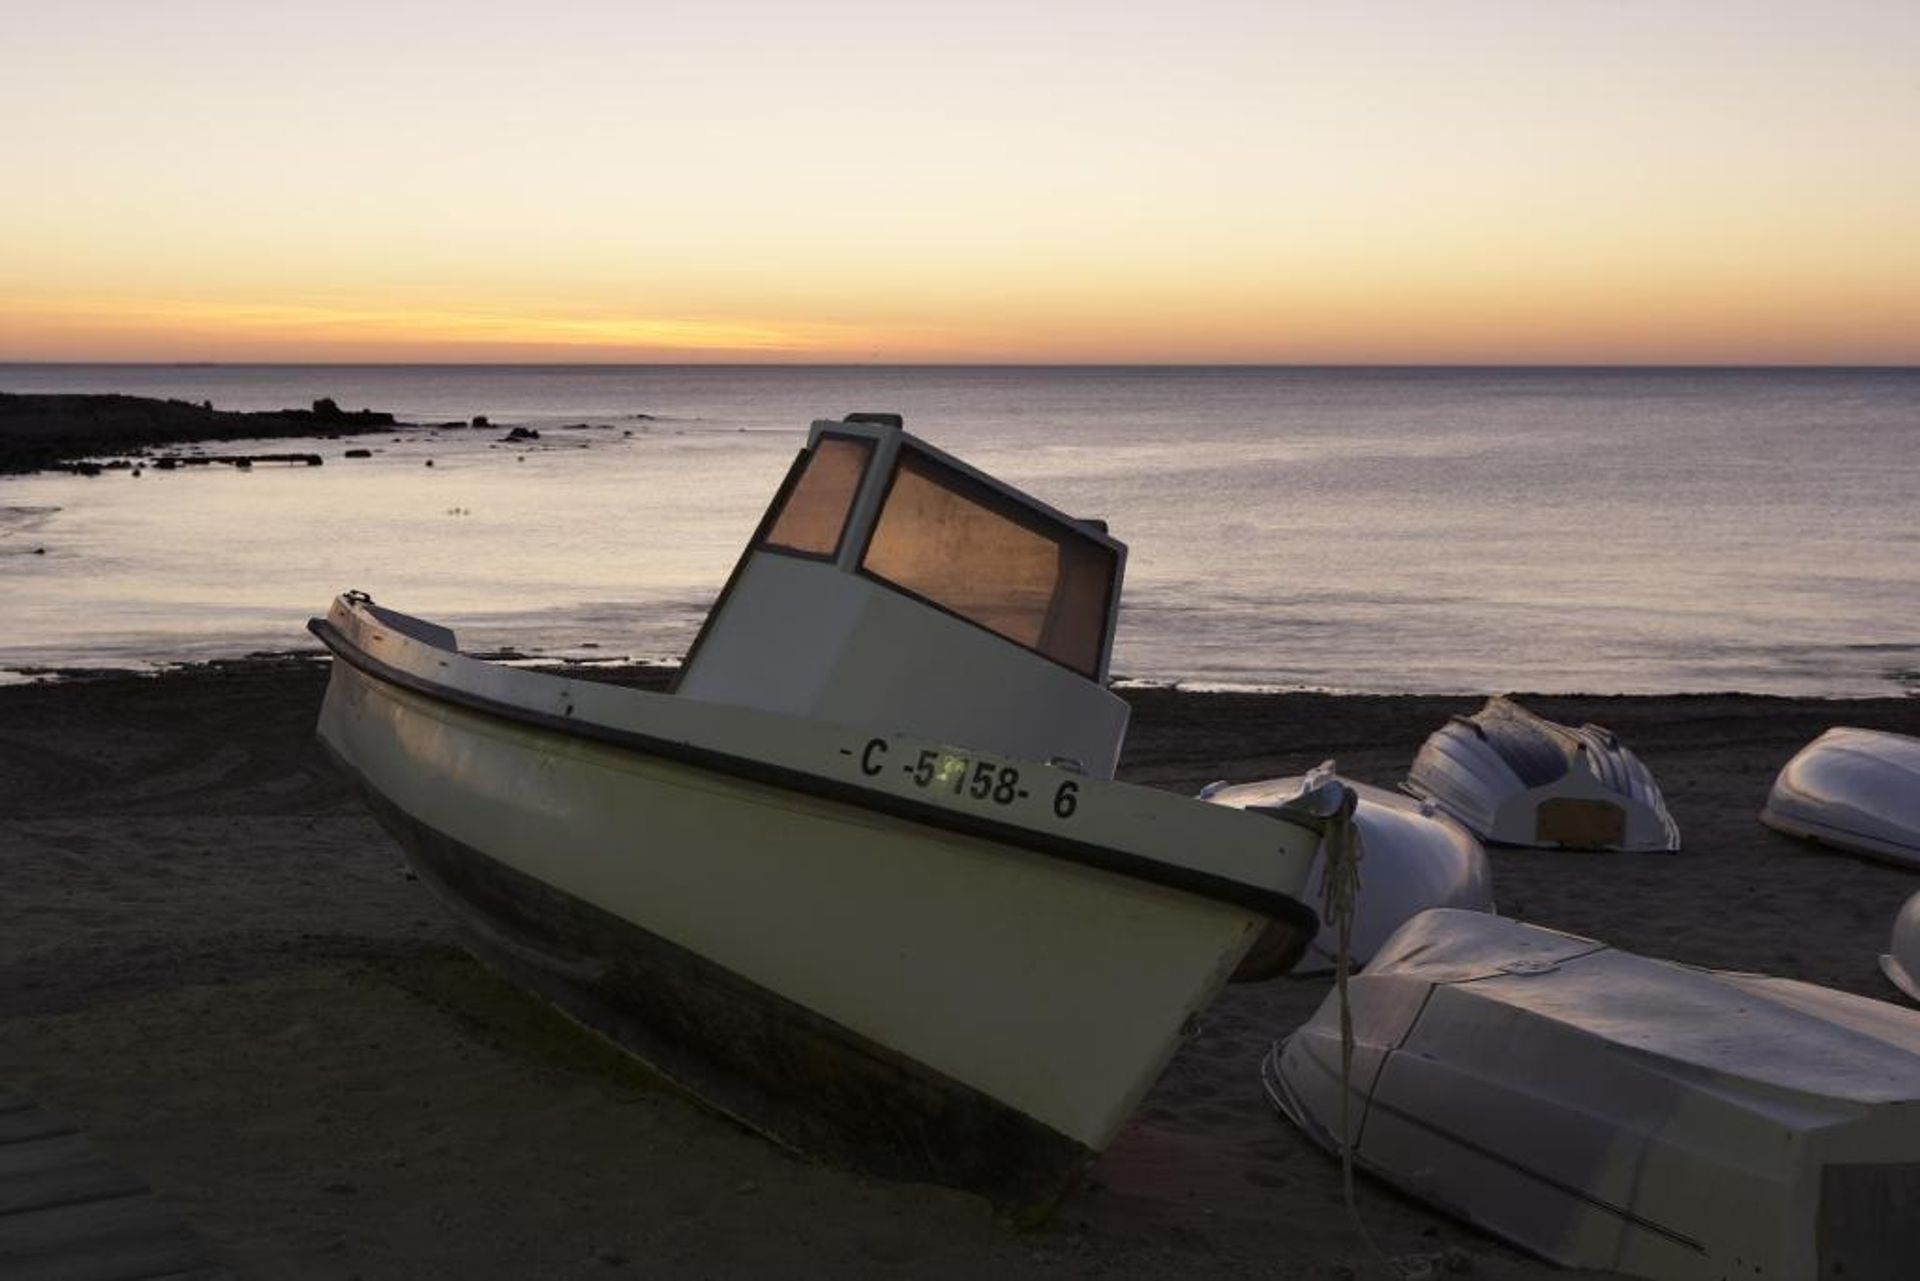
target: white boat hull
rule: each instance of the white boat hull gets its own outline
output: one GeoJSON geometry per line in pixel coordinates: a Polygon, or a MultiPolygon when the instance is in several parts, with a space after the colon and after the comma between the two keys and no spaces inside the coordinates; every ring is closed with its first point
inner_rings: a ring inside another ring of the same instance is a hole
{"type": "Polygon", "coordinates": [[[1890,732],[1848,727],[1829,729],[1791,759],[1776,778],[1761,816],[1762,822],[1786,834],[1833,847],[1910,866],[1920,866],[1920,739],[1890,732]]]}
{"type": "MultiPolygon", "coordinates": [[[[1366,965],[1391,935],[1416,914],[1438,906],[1489,913],[1495,910],[1488,860],[1479,842],[1464,827],[1428,805],[1364,783],[1341,780],[1359,799],[1353,817],[1361,847],[1359,890],[1349,944],[1350,961],[1357,967],[1366,965]]],[[[1201,796],[1212,803],[1259,811],[1272,811],[1295,799],[1314,776],[1307,775],[1207,789],[1201,796]]],[[[1324,973],[1335,967],[1339,948],[1338,928],[1324,920],[1317,936],[1291,972],[1297,975],[1324,973]]],[[[1325,858],[1316,855],[1304,894],[1310,904],[1321,904],[1325,893],[1325,858]]]]}
{"type": "Polygon", "coordinates": [[[1484,841],[1504,846],[1653,852],[1679,850],[1679,831],[1650,772],[1634,753],[1622,746],[1609,731],[1590,724],[1575,728],[1544,720],[1507,698],[1495,697],[1472,717],[1456,716],[1424,742],[1410,770],[1404,789],[1439,806],[1484,841]]]}
{"type": "Polygon", "coordinates": [[[1907,899],[1896,919],[1891,936],[1889,951],[1878,959],[1884,975],[1910,1000],[1920,1003],[1920,892],[1907,899]]]}
{"type": "Polygon", "coordinates": [[[1144,789],[761,712],[493,667],[406,634],[399,617],[344,599],[316,629],[338,656],[319,725],[323,743],[363,788],[426,882],[455,908],[484,957],[720,1108],[797,1149],[849,1161],[874,1172],[970,1187],[1014,1208],[1047,1205],[1113,1134],[1177,1047],[1182,1026],[1205,1005],[1276,914],[1292,916],[1303,941],[1313,918],[1284,892],[1302,885],[1317,837],[1306,827],[1224,811],[1144,789]],[[1192,850],[1184,865],[1149,858],[1153,842],[1192,850]]]}
{"type": "MultiPolygon", "coordinates": [[[[1701,971],[1620,953],[1595,942],[1480,915],[1436,910],[1410,922],[1350,986],[1356,1040],[1350,1113],[1357,1162],[1400,1187],[1556,1263],[1663,1279],[1913,1278],[1920,1267],[1920,1013],[1798,982],[1701,971]]],[[[1313,1138],[1337,1152],[1341,1125],[1338,997],[1270,1055],[1264,1070],[1270,1098],[1313,1138]]]]}

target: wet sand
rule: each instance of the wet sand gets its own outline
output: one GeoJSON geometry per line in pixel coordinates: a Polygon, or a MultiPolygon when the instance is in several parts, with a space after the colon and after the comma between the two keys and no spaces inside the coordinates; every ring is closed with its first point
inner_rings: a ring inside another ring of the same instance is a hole
{"type": "MultiPolygon", "coordinates": [[[[1381,1275],[1344,1217],[1337,1166],[1272,1114],[1258,1092],[1257,1065],[1269,1042],[1309,1016],[1328,983],[1284,980],[1228,990],[1086,1183],[1040,1231],[1012,1233],[976,1198],[936,1188],[877,1181],[795,1160],[657,1083],[625,1059],[502,984],[458,949],[447,919],[312,744],[325,669],[292,659],[0,690],[0,1087],[36,1097],[138,1173],[245,1275],[276,1278],[861,1277],[1329,1277],[1381,1275]]],[[[1640,753],[1662,783],[1687,845],[1680,855],[1493,854],[1496,892],[1505,913],[1680,961],[1785,974],[1893,1000],[1874,964],[1897,910],[1920,875],[1798,845],[1754,819],[1777,767],[1826,726],[1842,722],[1920,733],[1920,699],[1849,702],[1706,696],[1527,700],[1555,720],[1599,720],[1640,753]]],[[[1214,695],[1138,690],[1123,777],[1176,790],[1299,771],[1331,755],[1351,777],[1392,785],[1427,732],[1477,699],[1214,695]]],[[[1361,1215],[1386,1255],[1493,1278],[1567,1277],[1363,1180],[1361,1215]]]]}

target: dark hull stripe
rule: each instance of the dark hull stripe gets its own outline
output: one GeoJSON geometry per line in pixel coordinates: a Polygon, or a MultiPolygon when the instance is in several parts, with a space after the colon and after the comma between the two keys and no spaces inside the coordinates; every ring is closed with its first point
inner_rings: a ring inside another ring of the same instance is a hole
{"type": "Polygon", "coordinates": [[[1285,894],[1136,854],[1061,837],[984,817],[947,810],[924,802],[746,757],[641,733],[530,710],[438,683],[395,667],[362,650],[325,619],[311,619],[308,627],[336,656],[376,679],[470,711],[578,739],[586,739],[792,791],[842,802],[946,830],[954,831],[1222,902],[1290,924],[1299,931],[1302,950],[1318,929],[1318,918],[1308,906],[1285,894]]]}
{"type": "Polygon", "coordinates": [[[1040,1218],[1069,1189],[1095,1154],[1086,1146],[982,1092],[861,1035],[652,932],[502,863],[416,820],[386,797],[328,746],[337,765],[359,785],[377,818],[402,845],[421,878],[455,913],[474,952],[505,976],[604,1036],[720,1111],[798,1151],[883,1177],[933,1182],[983,1194],[1020,1219],[1040,1218]]]}

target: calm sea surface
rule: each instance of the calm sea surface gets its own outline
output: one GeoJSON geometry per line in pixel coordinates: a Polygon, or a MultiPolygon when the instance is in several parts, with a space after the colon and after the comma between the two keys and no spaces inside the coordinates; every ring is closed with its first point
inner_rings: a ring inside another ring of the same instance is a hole
{"type": "Polygon", "coordinates": [[[0,666],[140,664],[308,646],[303,623],[346,587],[456,627],[464,646],[579,656],[666,658],[683,650],[812,420],[855,409],[896,410],[925,438],[1075,514],[1105,517],[1131,550],[1115,672],[1201,685],[1386,691],[1749,691],[1846,697],[1920,691],[1920,371],[1804,371],[533,367],[0,366],[0,391],[122,392],[203,400],[234,410],[304,406],[322,395],[426,423],[488,415],[494,427],[258,447],[321,451],[325,466],[0,478],[0,572],[8,592],[0,666]],[[511,424],[540,429],[536,444],[498,443],[511,424]]]}

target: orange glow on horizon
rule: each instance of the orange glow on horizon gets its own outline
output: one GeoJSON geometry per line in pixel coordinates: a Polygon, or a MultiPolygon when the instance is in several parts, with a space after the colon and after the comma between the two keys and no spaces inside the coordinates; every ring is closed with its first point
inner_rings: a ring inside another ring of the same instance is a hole
{"type": "Polygon", "coordinates": [[[51,360],[78,343],[113,353],[99,359],[147,360],[218,359],[221,352],[289,353],[281,359],[403,360],[432,353],[548,353],[588,352],[629,353],[634,360],[726,353],[739,358],[821,359],[859,345],[862,335],[851,326],[723,319],[671,318],[422,306],[205,302],[70,298],[43,301],[21,308],[17,318],[0,309],[0,349],[23,352],[12,359],[51,360]]]}
{"type": "Polygon", "coordinates": [[[1765,288],[1735,280],[1677,288],[1660,280],[1509,279],[1480,294],[1440,281],[1301,282],[1298,286],[1227,291],[1200,281],[1186,291],[1149,286],[1135,299],[1123,282],[1061,294],[949,296],[942,316],[895,312],[862,322],[735,316],[645,316],[554,305],[436,306],[385,301],[278,303],[183,302],[164,299],[11,299],[0,303],[0,360],[637,363],[1648,364],[1920,364],[1920,294],[1895,287],[1815,282],[1765,288]]]}

